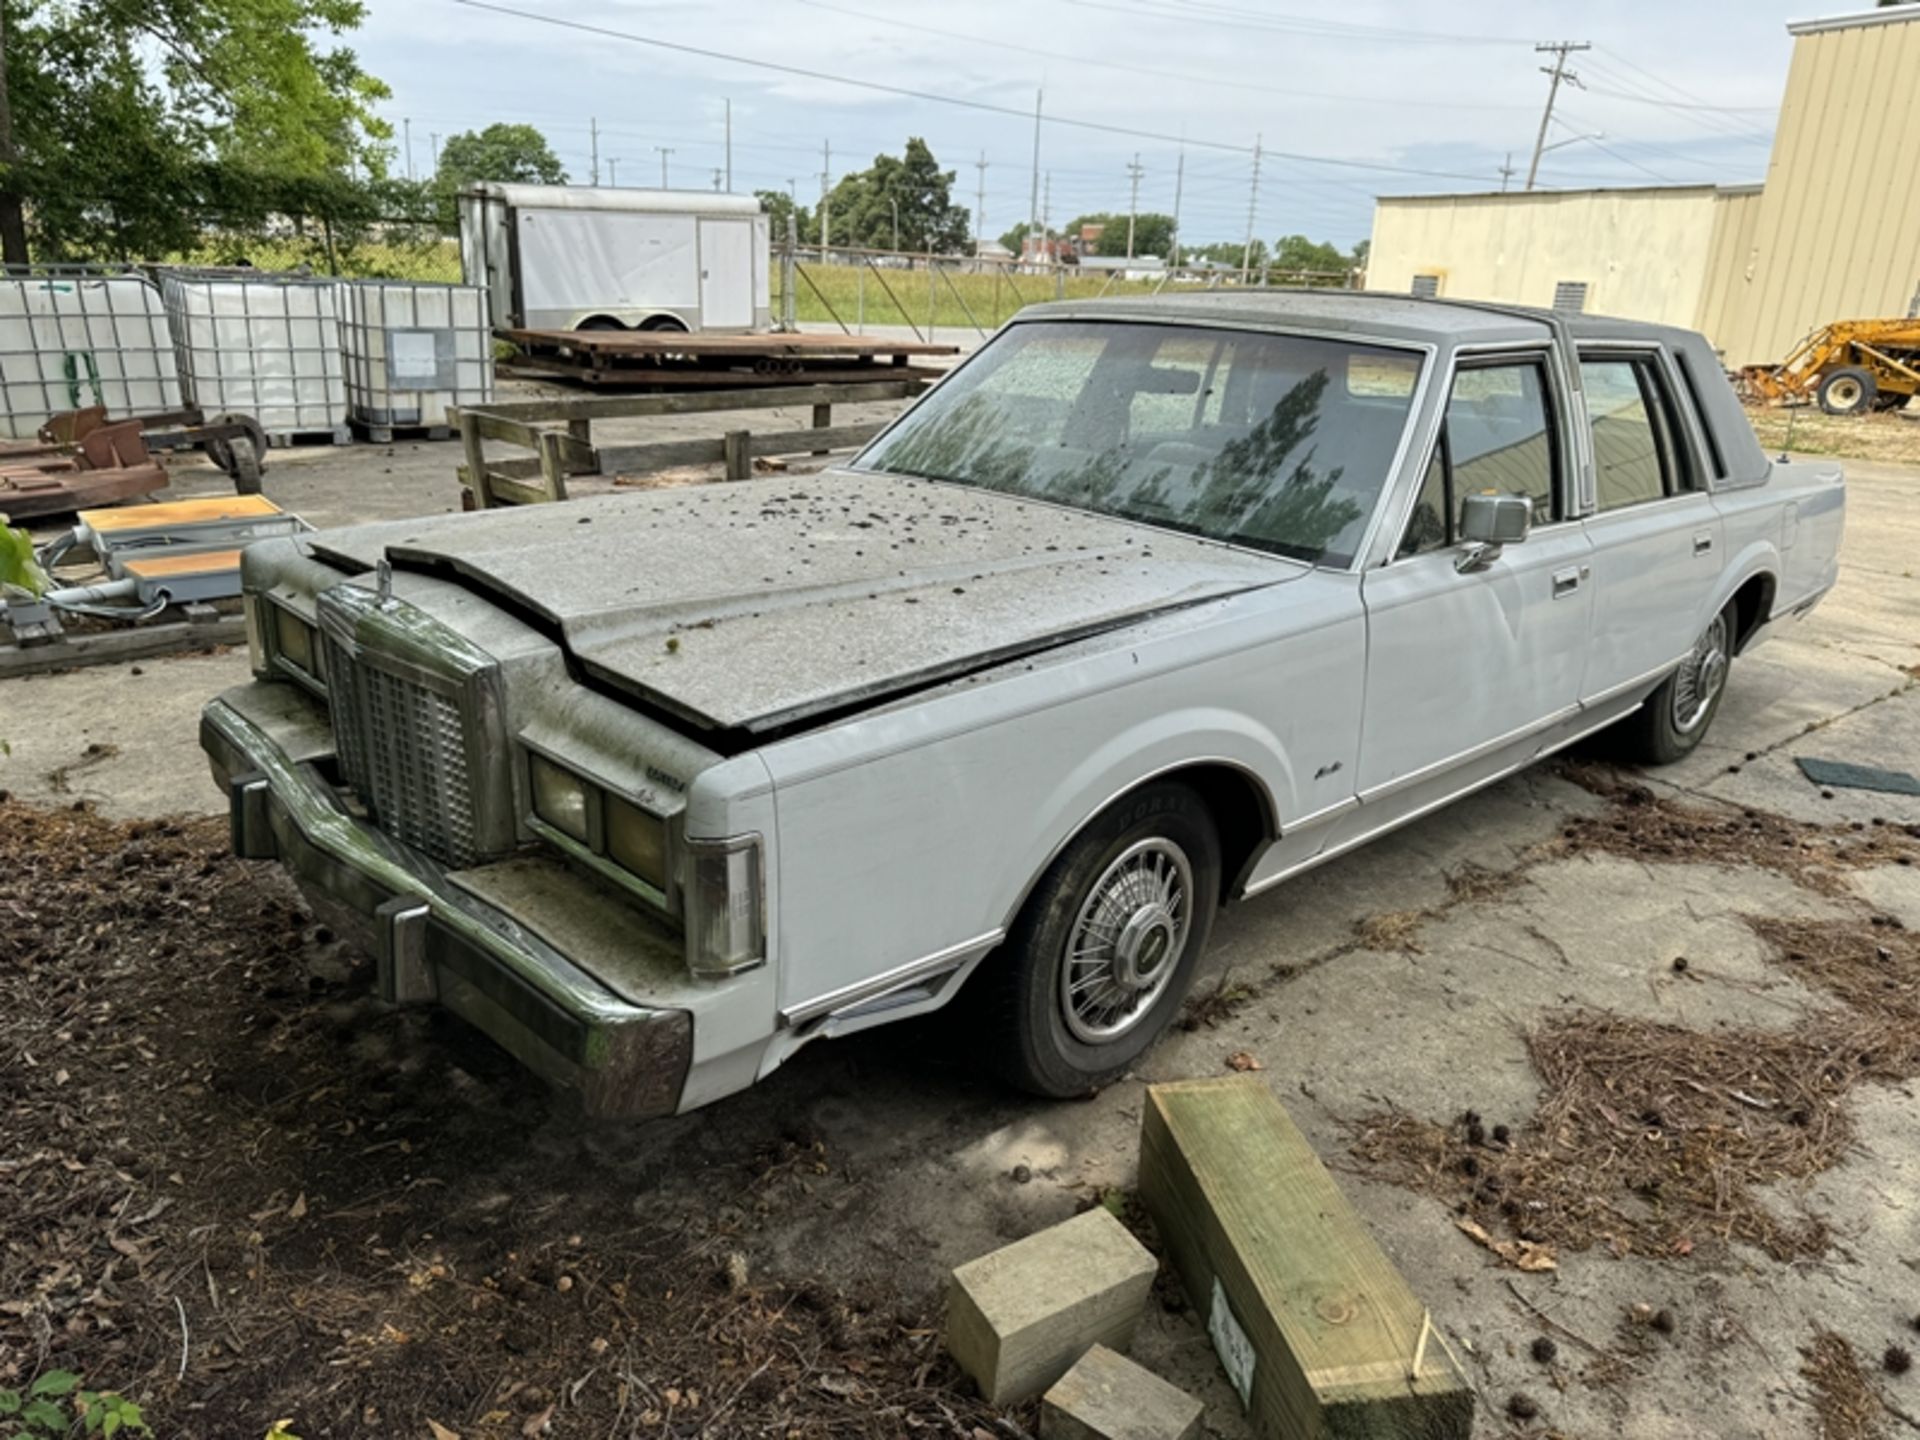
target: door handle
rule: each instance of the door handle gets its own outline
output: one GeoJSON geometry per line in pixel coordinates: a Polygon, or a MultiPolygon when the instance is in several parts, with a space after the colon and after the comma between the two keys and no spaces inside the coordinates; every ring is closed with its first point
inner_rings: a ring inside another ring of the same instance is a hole
{"type": "Polygon", "coordinates": [[[1557,599],[1576,593],[1583,578],[1580,567],[1569,567],[1552,575],[1552,590],[1553,598],[1557,599]]]}
{"type": "Polygon", "coordinates": [[[1698,532],[1693,537],[1693,555],[1698,556],[1707,554],[1712,551],[1714,542],[1712,532],[1698,532]]]}

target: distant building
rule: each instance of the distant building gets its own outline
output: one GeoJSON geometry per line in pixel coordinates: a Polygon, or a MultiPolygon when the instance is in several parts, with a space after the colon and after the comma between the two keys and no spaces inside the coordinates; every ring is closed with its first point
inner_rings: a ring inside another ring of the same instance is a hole
{"type": "Polygon", "coordinates": [[[1085,255],[1077,262],[1082,270],[1098,273],[1118,273],[1124,280],[1142,280],[1158,278],[1166,272],[1166,262],[1159,256],[1138,256],[1134,257],[1085,255]]]}
{"type": "Polygon", "coordinates": [[[1794,50],[1764,187],[1693,185],[1383,197],[1376,204],[1366,288],[1579,309],[1682,325],[1705,332],[1731,366],[1778,361],[1805,333],[1835,320],[1905,315],[1920,307],[1920,167],[1910,142],[1920,128],[1920,5],[1897,5],[1789,25],[1794,50]]]}

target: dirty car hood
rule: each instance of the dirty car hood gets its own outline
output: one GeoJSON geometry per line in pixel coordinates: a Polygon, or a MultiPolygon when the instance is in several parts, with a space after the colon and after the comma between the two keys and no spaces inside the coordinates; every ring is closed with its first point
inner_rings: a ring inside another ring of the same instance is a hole
{"type": "Polygon", "coordinates": [[[952,484],[850,471],[630,493],[567,503],[354,527],[312,536],[315,553],[354,569],[370,568],[384,555],[395,567],[449,571],[554,629],[578,664],[599,679],[704,729],[764,732],[1222,595],[1296,578],[1306,567],[1159,530],[952,484]]]}

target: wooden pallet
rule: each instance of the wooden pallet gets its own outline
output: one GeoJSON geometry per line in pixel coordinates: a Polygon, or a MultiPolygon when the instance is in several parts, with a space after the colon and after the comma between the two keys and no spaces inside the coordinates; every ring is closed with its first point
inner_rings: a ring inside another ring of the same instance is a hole
{"type": "Polygon", "coordinates": [[[383,424],[355,419],[349,423],[356,438],[372,443],[389,444],[398,441],[445,441],[454,438],[456,431],[451,424],[426,425],[414,424],[383,424]]]}
{"type": "Polygon", "coordinates": [[[136,625],[109,631],[67,632],[44,636],[14,636],[10,628],[0,623],[0,637],[12,637],[12,643],[0,643],[0,679],[164,656],[208,651],[221,646],[245,644],[246,636],[245,615],[239,611],[223,611],[203,602],[176,608],[183,618],[136,625]]]}
{"type": "Polygon", "coordinates": [[[270,448],[280,449],[304,446],[343,445],[352,443],[354,436],[351,428],[347,424],[324,429],[296,431],[267,431],[266,436],[270,448]]]}

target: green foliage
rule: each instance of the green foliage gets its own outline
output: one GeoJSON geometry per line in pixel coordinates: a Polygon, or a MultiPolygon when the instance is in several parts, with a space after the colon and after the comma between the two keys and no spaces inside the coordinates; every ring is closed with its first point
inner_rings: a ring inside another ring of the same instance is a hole
{"type": "MultiPolygon", "coordinates": [[[[1221,241],[1204,245],[1184,247],[1183,261],[1190,263],[1195,260],[1204,259],[1239,268],[1248,250],[1243,241],[1221,241]]],[[[1268,253],[1265,241],[1255,239],[1252,244],[1250,256],[1245,262],[1257,271],[1267,261],[1268,253]]]]}
{"type": "Polygon", "coordinates": [[[435,179],[436,187],[449,196],[476,182],[567,184],[568,174],[541,131],[529,124],[494,123],[477,132],[463,132],[449,137],[441,147],[435,179]]]}
{"type": "Polygon", "coordinates": [[[1333,244],[1326,242],[1313,242],[1303,235],[1282,236],[1275,244],[1271,262],[1276,268],[1287,271],[1346,271],[1351,264],[1349,257],[1333,244]]]}
{"type": "Polygon", "coordinates": [[[45,1371],[31,1383],[24,1397],[18,1391],[0,1390],[0,1417],[17,1423],[9,1433],[23,1440],[48,1440],[69,1435],[77,1419],[85,1434],[108,1440],[117,1435],[151,1436],[140,1407],[114,1392],[79,1390],[80,1376],[68,1370],[45,1371]],[[57,1402],[68,1399],[71,1413],[57,1402]]]}
{"type": "MultiPolygon", "coordinates": [[[[1022,253],[1027,235],[1035,232],[1039,229],[1030,220],[1020,222],[999,237],[999,244],[1017,255],[1022,253]]],[[[1048,227],[1044,233],[1048,239],[1056,238],[1061,233],[1048,227]]]]}
{"type": "Polygon", "coordinates": [[[269,198],[303,186],[340,187],[357,171],[377,181],[385,174],[390,129],[371,109],[387,89],[360,69],[352,51],[326,43],[360,24],[365,12],[357,0],[8,0],[6,61],[16,162],[0,168],[0,208],[24,218],[38,259],[69,259],[160,254],[190,244],[199,212],[262,214],[269,198]]]}
{"type": "Polygon", "coordinates": [[[967,249],[970,234],[968,209],[952,199],[955,171],[941,171],[929,147],[920,138],[908,138],[903,156],[877,155],[869,168],[843,176],[830,193],[825,217],[831,242],[852,247],[954,253],[967,249]]]}
{"type": "MultiPolygon", "coordinates": [[[[0,588],[11,586],[26,590],[36,597],[46,592],[50,583],[46,573],[36,560],[31,539],[26,531],[0,523],[0,588]]],[[[4,522],[6,516],[0,515],[0,522],[4,522]]],[[[7,1413],[3,1408],[0,1414],[7,1413]]]]}
{"type": "MultiPolygon", "coordinates": [[[[1104,226],[1092,253],[1100,256],[1125,257],[1128,253],[1128,214],[1100,212],[1079,216],[1066,227],[1065,234],[1077,237],[1088,224],[1104,226]]],[[[1134,217],[1134,256],[1170,256],[1174,239],[1174,221],[1172,216],[1155,212],[1143,212],[1134,217]]]]}
{"type": "Polygon", "coordinates": [[[818,231],[815,218],[804,205],[797,204],[787,191],[767,189],[754,192],[764,212],[768,215],[772,244],[777,247],[785,242],[789,215],[794,219],[797,240],[802,243],[817,243],[818,231]]]}

